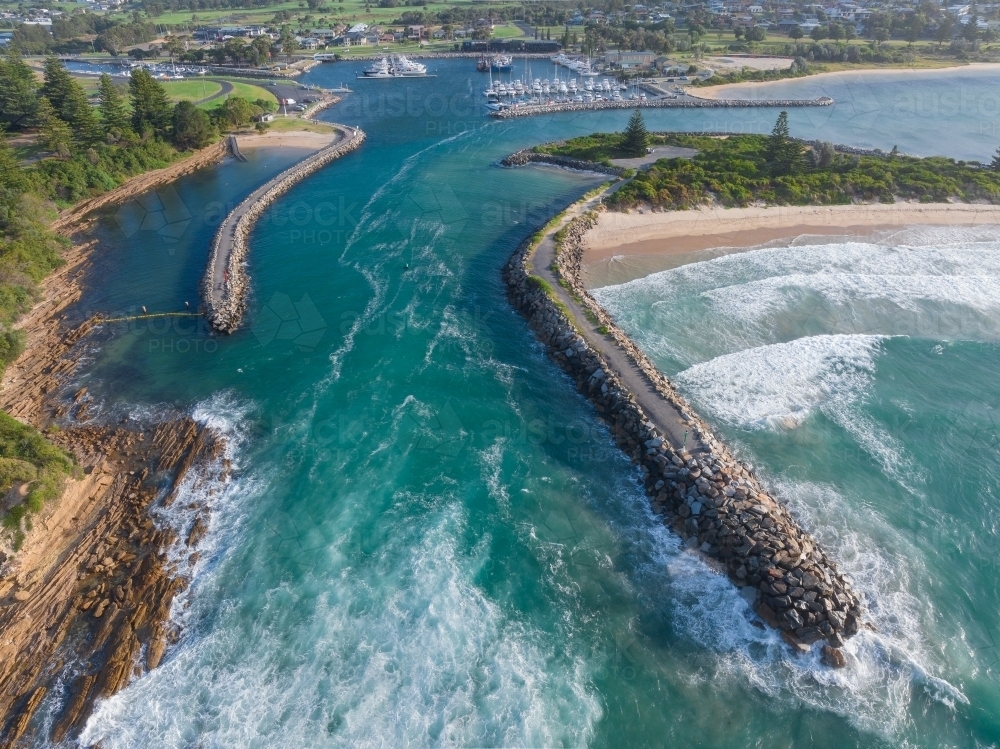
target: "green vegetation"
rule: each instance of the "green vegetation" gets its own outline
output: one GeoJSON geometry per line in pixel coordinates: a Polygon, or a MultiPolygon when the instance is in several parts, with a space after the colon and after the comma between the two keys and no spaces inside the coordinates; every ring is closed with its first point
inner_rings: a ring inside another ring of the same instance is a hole
{"type": "MultiPolygon", "coordinates": [[[[591,161],[611,166],[611,159],[620,158],[629,158],[634,155],[623,146],[623,135],[619,133],[596,133],[591,135],[578,137],[566,141],[544,144],[534,148],[534,152],[563,156],[586,161],[591,161]]],[[[662,144],[664,141],[662,136],[646,133],[646,141],[641,153],[645,153],[646,146],[662,144]]]]}
{"type": "Polygon", "coordinates": [[[621,139],[620,150],[632,157],[641,157],[646,155],[646,150],[649,143],[649,135],[640,111],[637,108],[633,113],[621,139]]]}
{"type": "Polygon", "coordinates": [[[171,101],[196,101],[210,97],[222,90],[220,82],[201,79],[199,80],[167,81],[161,83],[171,101]]]}
{"type": "MultiPolygon", "coordinates": [[[[188,102],[171,103],[164,86],[143,69],[133,72],[126,91],[104,75],[96,84],[98,107],[91,107],[83,88],[54,57],[46,60],[42,85],[14,49],[0,62],[0,120],[9,132],[37,131],[37,141],[46,157],[25,165],[20,164],[5,137],[0,138],[0,371],[23,351],[25,337],[12,326],[37,300],[37,284],[61,263],[61,251],[67,242],[47,229],[56,209],[115,188],[132,176],[169,165],[186,150],[203,147],[217,138],[219,129],[244,126],[256,115],[274,106],[272,100],[253,103],[233,96],[209,114],[188,102]]],[[[252,91],[274,98],[262,89],[248,85],[252,91]]]]}
{"type": "Polygon", "coordinates": [[[46,502],[58,496],[61,491],[65,477],[74,470],[74,462],[72,457],[48,441],[36,430],[15,420],[5,413],[0,412],[0,496],[2,503],[0,522],[5,531],[12,535],[15,548],[19,548],[23,540],[25,530],[30,530],[31,515],[40,511],[46,502]]]}
{"type": "Polygon", "coordinates": [[[787,136],[787,123],[780,120],[771,136],[741,135],[724,138],[673,133],[663,137],[667,144],[698,149],[694,158],[660,159],[607,199],[608,207],[622,211],[645,203],[661,209],[686,209],[715,200],[726,206],[744,206],[754,202],[795,205],[816,204],[848,204],[855,201],[892,202],[898,197],[932,203],[950,200],[1000,202],[1000,171],[941,157],[917,158],[889,154],[884,156],[859,156],[837,153],[830,143],[810,147],[787,136]]]}

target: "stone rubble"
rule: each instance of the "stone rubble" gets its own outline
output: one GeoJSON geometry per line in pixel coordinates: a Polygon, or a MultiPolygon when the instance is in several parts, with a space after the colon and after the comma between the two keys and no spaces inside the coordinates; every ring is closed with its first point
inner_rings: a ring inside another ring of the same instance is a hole
{"type": "Polygon", "coordinates": [[[729,108],[770,107],[779,108],[831,106],[834,102],[832,98],[823,96],[815,99],[803,100],[762,100],[720,99],[657,99],[558,103],[512,107],[490,112],[490,116],[499,119],[506,119],[561,112],[587,111],[614,109],[661,108],[691,109],[696,108],[729,108]]]}
{"type": "MultiPolygon", "coordinates": [[[[541,153],[529,148],[515,152],[501,160],[500,164],[506,167],[523,166],[529,163],[543,163],[577,170],[601,173],[621,177],[627,170],[623,167],[609,166],[591,161],[576,159],[565,156],[541,153]]],[[[559,142],[545,145],[559,145],[559,142]]]]}
{"type": "Polygon", "coordinates": [[[526,319],[551,357],[576,383],[608,425],[617,444],[638,465],[654,512],[684,540],[685,547],[709,557],[713,566],[723,569],[761,620],[773,628],[798,652],[807,652],[812,644],[823,640],[834,654],[824,655],[824,662],[839,666],[844,658],[837,649],[862,626],[862,605],[849,580],[785,508],[765,490],[748,465],[741,463],[712,433],[711,429],[676,392],[671,384],[590,295],[581,281],[582,237],[596,219],[593,213],[575,218],[560,234],[555,269],[570,291],[641,370],[659,394],[678,409],[705,450],[694,456],[681,445],[672,445],[648,417],[603,358],[584,339],[546,291],[544,282],[528,273],[532,242],[523,243],[505,266],[503,274],[511,303],[526,319]]]}

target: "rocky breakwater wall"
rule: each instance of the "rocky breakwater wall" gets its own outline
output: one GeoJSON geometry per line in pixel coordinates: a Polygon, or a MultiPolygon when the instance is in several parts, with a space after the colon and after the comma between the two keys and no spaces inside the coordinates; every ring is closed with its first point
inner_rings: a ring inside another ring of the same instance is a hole
{"type": "Polygon", "coordinates": [[[725,572],[755,613],[799,652],[807,652],[813,644],[825,640],[822,659],[832,667],[846,665],[840,648],[862,625],[862,606],[859,597],[834,563],[780,502],[770,495],[748,467],[733,456],[649,360],[614,323],[581,284],[582,237],[594,220],[589,214],[572,221],[562,232],[556,264],[572,295],[597,318],[600,334],[605,330],[642,371],[659,395],[674,405],[691,429],[695,445],[673,444],[643,410],[601,354],[591,347],[551,297],[544,281],[531,275],[528,266],[532,245],[523,243],[503,269],[510,302],[524,315],[554,361],[567,372],[609,426],[616,443],[638,465],[654,512],[682,538],[687,548],[704,555],[711,566],[725,572]]]}
{"type": "Polygon", "coordinates": [[[594,172],[616,176],[621,176],[626,170],[621,167],[609,166],[596,162],[577,159],[569,157],[536,152],[531,149],[523,149],[512,154],[501,160],[500,164],[506,167],[523,166],[529,163],[544,163],[577,170],[594,172]]]}
{"type": "Polygon", "coordinates": [[[249,237],[254,225],[266,208],[297,183],[329,163],[359,148],[367,137],[363,130],[336,125],[346,138],[323,149],[276,177],[239,204],[224,220],[214,238],[208,266],[201,286],[206,318],[215,331],[229,334],[236,330],[245,311],[249,280],[244,265],[249,246],[249,237]],[[220,267],[225,270],[222,281],[218,281],[220,267]]]}
{"type": "Polygon", "coordinates": [[[670,98],[641,100],[601,101],[577,103],[572,102],[512,107],[490,112],[491,117],[502,119],[563,112],[589,111],[615,109],[660,108],[734,108],[767,107],[782,108],[831,106],[835,101],[829,97],[820,97],[815,99],[793,100],[751,100],[729,99],[702,99],[694,98],[674,99],[670,98]]]}

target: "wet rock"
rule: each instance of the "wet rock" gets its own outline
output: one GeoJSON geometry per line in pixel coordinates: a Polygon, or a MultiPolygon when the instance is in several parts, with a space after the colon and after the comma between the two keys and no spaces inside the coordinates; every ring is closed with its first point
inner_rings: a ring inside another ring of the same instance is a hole
{"type": "Polygon", "coordinates": [[[846,667],[847,663],[844,654],[839,648],[828,645],[822,647],[821,661],[827,666],[838,669],[846,667]]]}

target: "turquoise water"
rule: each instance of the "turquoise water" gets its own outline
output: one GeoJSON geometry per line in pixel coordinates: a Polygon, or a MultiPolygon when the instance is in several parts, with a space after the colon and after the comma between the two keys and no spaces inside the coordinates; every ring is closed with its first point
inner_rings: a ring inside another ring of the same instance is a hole
{"type": "MultiPolygon", "coordinates": [[[[996,674],[996,516],[991,493],[998,465],[991,436],[997,314],[989,237],[924,236],[907,238],[919,257],[893,244],[851,249],[857,264],[829,268],[822,251],[724,258],[601,292],[621,320],[836,554],[865,593],[877,630],[851,641],[852,669],[831,673],[813,657],[793,658],[773,634],[757,628],[731,585],[684,552],[649,512],[635,473],[585,402],[546,357],[504,299],[499,269],[525,235],[597,183],[592,176],[541,168],[503,170],[494,165],[504,154],[539,141],[622,127],[629,112],[557,116],[505,123],[484,119],[476,107],[484,79],[462,60],[433,62],[438,79],[355,82],[349,65],[318,68],[308,79],[327,86],[349,79],[356,92],[323,116],[367,130],[366,146],[295,187],[258,226],[251,245],[253,292],[248,327],[227,338],[213,338],[196,325],[118,326],[99,336],[83,377],[104,416],[145,418],[170,408],[184,409],[228,433],[233,472],[226,483],[191,484],[186,493],[215,511],[198,561],[176,552],[194,582],[173,612],[184,631],[162,666],[99,707],[83,737],[106,746],[666,746],[986,746],[1000,739],[996,674]]],[[[283,159],[272,157],[182,179],[173,193],[107,214],[98,229],[106,249],[77,312],[180,309],[196,295],[209,240],[223,209],[281,168],[283,159]]],[[[715,111],[647,113],[651,128],[724,129],[715,111]]],[[[957,133],[947,144],[921,142],[928,150],[984,159],[995,147],[989,138],[957,133]]],[[[823,137],[854,143],[851,112],[837,104],[822,125],[823,137]]],[[[733,113],[732,128],[770,129],[774,110],[733,113]]],[[[193,520],[185,500],[160,519],[182,528],[193,520]]],[[[793,134],[806,134],[809,113],[791,112],[793,134]]],[[[870,137],[886,148],[902,138],[873,131],[870,137]]]]}

